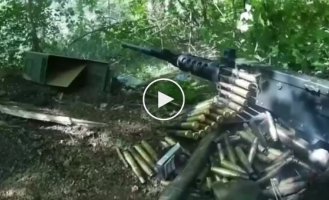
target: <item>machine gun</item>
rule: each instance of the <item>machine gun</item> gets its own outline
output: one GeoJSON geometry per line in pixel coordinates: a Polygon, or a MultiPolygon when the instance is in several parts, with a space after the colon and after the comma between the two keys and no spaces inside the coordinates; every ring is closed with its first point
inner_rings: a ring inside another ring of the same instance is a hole
{"type": "MultiPolygon", "coordinates": [[[[319,164],[328,171],[329,155],[329,81],[322,80],[292,72],[275,69],[271,66],[263,65],[259,63],[236,58],[236,51],[231,49],[224,51],[224,56],[217,61],[199,57],[188,54],[176,54],[166,49],[159,50],[139,47],[131,44],[123,44],[122,46],[166,61],[183,71],[208,80],[217,84],[218,90],[218,95],[217,102],[221,103],[240,114],[239,116],[243,122],[248,122],[254,133],[259,139],[259,143],[266,148],[266,140],[264,135],[270,133],[273,141],[277,141],[278,137],[281,143],[302,154],[308,156],[310,161],[314,164],[319,164]],[[275,130],[273,135],[271,130],[275,130]],[[257,121],[262,123],[257,124],[257,121]]],[[[216,136],[217,131],[212,133],[203,138],[184,169],[163,192],[159,199],[162,200],[176,200],[185,198],[186,192],[195,178],[199,170],[201,170],[205,162],[205,158],[209,156],[209,150],[213,140],[216,136]]]]}
{"type": "MultiPolygon", "coordinates": [[[[188,54],[177,54],[167,49],[160,50],[141,47],[129,44],[123,44],[122,46],[168,62],[183,71],[208,80],[217,83],[218,87],[225,87],[229,89],[249,89],[250,86],[256,86],[254,94],[246,104],[245,108],[246,118],[250,119],[253,115],[260,112],[269,111],[275,119],[285,126],[294,129],[297,135],[309,142],[312,146],[329,150],[329,81],[323,80],[293,72],[275,69],[271,66],[236,58],[236,51],[232,49],[224,51],[224,56],[217,61],[195,56],[188,54]],[[237,88],[230,88],[225,82],[233,83],[237,88]],[[257,76],[250,76],[249,72],[257,73],[257,76]]],[[[225,96],[232,94],[221,94],[225,96]]]]}

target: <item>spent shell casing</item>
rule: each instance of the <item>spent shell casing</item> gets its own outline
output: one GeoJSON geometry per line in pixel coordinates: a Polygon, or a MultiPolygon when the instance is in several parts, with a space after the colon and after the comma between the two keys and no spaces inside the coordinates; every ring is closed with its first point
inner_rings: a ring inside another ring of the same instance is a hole
{"type": "Polygon", "coordinates": [[[249,161],[248,160],[248,159],[241,147],[237,146],[236,145],[235,150],[240,161],[248,173],[249,174],[253,174],[254,172],[254,171],[249,161]]]}
{"type": "Polygon", "coordinates": [[[164,138],[164,139],[166,142],[172,146],[176,144],[178,142],[176,140],[171,137],[167,136],[165,137],[164,138]]]}
{"type": "Polygon", "coordinates": [[[274,155],[272,156],[277,156],[277,157],[283,154],[283,152],[281,150],[273,148],[269,147],[271,148],[268,148],[268,153],[274,155]]]}
{"type": "Polygon", "coordinates": [[[204,122],[206,119],[205,115],[204,114],[201,114],[192,116],[186,118],[185,121],[190,122],[196,121],[200,122],[204,122]]]}
{"type": "Polygon", "coordinates": [[[206,177],[206,185],[208,190],[211,190],[212,188],[212,180],[210,176],[206,177]]]}
{"type": "Polygon", "coordinates": [[[156,152],[149,143],[144,140],[142,140],[141,143],[142,146],[151,157],[155,162],[158,160],[158,156],[156,152]]]}
{"type": "Polygon", "coordinates": [[[274,161],[278,158],[283,154],[283,152],[279,153],[280,154],[274,153],[271,151],[269,151],[269,148],[268,148],[266,153],[265,153],[268,158],[274,161]]]}
{"type": "Polygon", "coordinates": [[[145,180],[142,174],[142,172],[135,160],[133,158],[129,151],[123,151],[123,154],[128,163],[132,169],[134,173],[138,178],[139,180],[142,184],[145,183],[145,180]]]}
{"type": "Polygon", "coordinates": [[[136,144],[138,145],[134,145],[135,150],[137,151],[140,156],[144,159],[151,168],[154,168],[155,164],[154,160],[151,157],[146,151],[140,144],[136,144]]]}
{"type": "Polygon", "coordinates": [[[171,146],[171,145],[167,143],[167,142],[162,140],[161,142],[160,140],[160,143],[163,149],[164,148],[165,149],[171,146]]]}
{"type": "Polygon", "coordinates": [[[129,166],[122,153],[119,147],[117,147],[115,148],[119,158],[122,162],[123,163],[125,168],[128,168],[129,166]]]}
{"type": "Polygon", "coordinates": [[[268,173],[280,165],[281,165],[281,162],[276,162],[272,164],[273,165],[268,166],[262,170],[262,173],[268,173]]]}
{"type": "Polygon", "coordinates": [[[141,168],[148,176],[152,177],[154,174],[153,170],[152,170],[146,162],[135,150],[131,149],[131,151],[130,152],[133,157],[141,168]]]}
{"type": "Polygon", "coordinates": [[[265,111],[265,112],[267,119],[269,127],[269,132],[271,137],[274,142],[277,142],[278,141],[278,137],[277,130],[275,126],[275,125],[272,115],[267,111],[265,111]]]}
{"type": "Polygon", "coordinates": [[[253,141],[249,151],[248,157],[248,161],[252,164],[254,159],[257,152],[258,142],[258,138],[255,138],[253,141]]]}
{"type": "Polygon", "coordinates": [[[247,175],[227,169],[218,167],[211,167],[211,171],[221,176],[223,176],[229,178],[236,178],[249,179],[249,177],[247,175]]]}
{"type": "Polygon", "coordinates": [[[253,141],[256,137],[255,136],[250,134],[246,131],[239,131],[237,132],[238,134],[241,138],[243,140],[251,144],[252,144],[253,141]]]}
{"type": "Polygon", "coordinates": [[[190,130],[168,130],[168,132],[167,133],[178,137],[182,137],[192,139],[198,139],[198,137],[199,137],[197,132],[193,132],[190,130]]]}
{"type": "Polygon", "coordinates": [[[285,162],[279,163],[281,164],[277,166],[272,170],[267,173],[262,177],[256,181],[258,184],[262,184],[268,181],[279,173],[281,169],[289,163],[287,159],[287,162],[285,162]]]}
{"type": "Polygon", "coordinates": [[[234,135],[230,135],[229,137],[229,141],[232,143],[237,143],[241,142],[241,137],[239,135],[235,134],[234,135]]]}
{"type": "Polygon", "coordinates": [[[259,143],[264,147],[267,149],[268,147],[268,143],[262,131],[260,131],[260,130],[257,125],[256,125],[252,123],[251,122],[252,130],[253,128],[252,134],[259,139],[259,143]]]}
{"type": "Polygon", "coordinates": [[[244,169],[237,165],[226,160],[222,160],[220,164],[221,164],[221,167],[226,168],[230,170],[232,170],[238,172],[242,174],[247,174],[247,173],[244,169]]]}
{"type": "Polygon", "coordinates": [[[228,136],[229,135],[225,134],[224,139],[225,144],[229,159],[232,163],[236,164],[236,157],[234,153],[233,149],[229,141],[228,136]]]}
{"type": "Polygon", "coordinates": [[[214,175],[215,181],[217,181],[221,182],[221,178],[217,175],[214,175]]]}
{"type": "Polygon", "coordinates": [[[225,159],[224,152],[223,148],[221,143],[217,143],[217,148],[219,156],[219,160],[222,161],[225,159]]]}
{"type": "Polygon", "coordinates": [[[260,152],[256,154],[256,158],[260,161],[268,164],[271,163],[272,163],[273,160],[272,160],[268,157],[262,153],[261,154],[260,152]]]}
{"type": "Polygon", "coordinates": [[[289,150],[286,151],[282,153],[280,154],[282,155],[277,156],[274,160],[274,162],[280,162],[286,159],[292,155],[292,152],[289,150]]]}

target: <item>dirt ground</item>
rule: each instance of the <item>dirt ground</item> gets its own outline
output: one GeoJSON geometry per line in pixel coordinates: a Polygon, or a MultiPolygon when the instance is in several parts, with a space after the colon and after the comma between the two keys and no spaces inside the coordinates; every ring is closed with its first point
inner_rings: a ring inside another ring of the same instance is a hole
{"type": "Polygon", "coordinates": [[[93,103],[85,103],[77,99],[75,95],[65,94],[61,97],[61,92],[53,88],[44,87],[24,80],[19,74],[7,72],[0,74],[0,100],[8,100],[32,104],[39,107],[48,109],[59,114],[65,114],[73,117],[108,123],[109,127],[93,129],[79,126],[66,126],[23,119],[0,114],[0,199],[12,200],[69,199],[155,199],[163,188],[154,180],[148,180],[146,184],[140,184],[130,169],[124,168],[117,156],[114,147],[118,146],[123,148],[134,144],[143,139],[147,140],[156,148],[156,143],[159,136],[155,130],[159,124],[148,116],[144,110],[139,95],[125,92],[111,97],[106,101],[101,101],[93,103]]]}

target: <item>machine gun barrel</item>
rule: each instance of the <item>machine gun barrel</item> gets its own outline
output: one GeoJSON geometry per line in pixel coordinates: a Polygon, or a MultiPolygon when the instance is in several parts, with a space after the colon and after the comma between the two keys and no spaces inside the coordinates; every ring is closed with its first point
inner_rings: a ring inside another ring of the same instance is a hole
{"type": "Polygon", "coordinates": [[[159,50],[148,48],[140,47],[135,45],[123,43],[122,47],[137,51],[147,55],[155,57],[159,59],[164,60],[179,68],[181,70],[186,72],[190,72],[192,74],[208,80],[214,82],[218,82],[220,78],[220,70],[221,66],[226,66],[215,61],[195,56],[188,54],[176,54],[167,49],[163,49],[159,50]]]}
{"type": "Polygon", "coordinates": [[[141,47],[136,45],[125,43],[123,43],[122,46],[123,48],[127,48],[135,51],[143,53],[143,54],[158,58],[159,59],[164,60],[171,63],[171,64],[175,66],[177,65],[177,61],[178,55],[177,55],[169,50],[167,49],[161,49],[161,50],[149,48],[141,47]]]}

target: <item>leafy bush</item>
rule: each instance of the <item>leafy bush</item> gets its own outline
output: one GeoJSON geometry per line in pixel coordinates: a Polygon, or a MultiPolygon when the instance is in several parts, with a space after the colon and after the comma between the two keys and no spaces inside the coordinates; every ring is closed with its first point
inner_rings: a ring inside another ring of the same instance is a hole
{"type": "MultiPolygon", "coordinates": [[[[119,46],[123,41],[151,46],[172,48],[178,51],[187,51],[201,56],[217,57],[221,54],[220,50],[229,47],[238,49],[239,55],[278,65],[306,72],[319,71],[327,71],[329,32],[327,25],[329,21],[329,2],[322,0],[318,1],[306,0],[269,1],[257,0],[252,1],[252,8],[249,14],[253,17],[245,22],[240,18],[244,12],[243,1],[216,0],[208,1],[181,0],[177,1],[167,0],[162,1],[140,0],[109,1],[105,0],[71,1],[54,1],[50,0],[40,1],[29,0],[24,2],[22,1],[8,0],[0,3],[0,48],[4,51],[0,52],[0,67],[22,67],[22,53],[26,50],[39,50],[72,56],[106,60],[117,63],[121,66],[132,64],[143,66],[144,61],[130,51],[124,50],[119,46]]],[[[123,66],[123,70],[130,69],[123,66]]]]}

